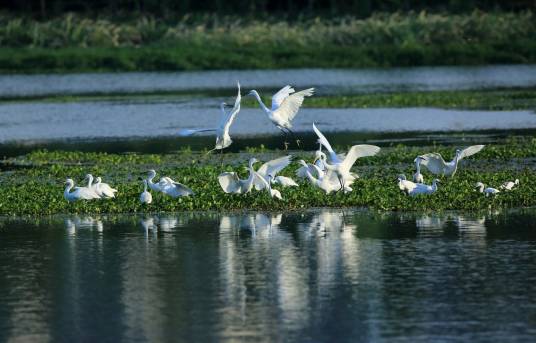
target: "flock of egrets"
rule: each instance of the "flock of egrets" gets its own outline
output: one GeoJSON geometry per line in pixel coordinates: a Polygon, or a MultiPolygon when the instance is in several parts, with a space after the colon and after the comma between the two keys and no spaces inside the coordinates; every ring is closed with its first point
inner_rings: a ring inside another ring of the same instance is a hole
{"type": "MultiPolygon", "coordinates": [[[[315,160],[311,163],[300,160],[300,168],[296,170],[296,177],[308,180],[314,186],[328,193],[340,191],[346,193],[352,191],[351,185],[360,176],[350,171],[357,159],[376,155],[380,150],[378,146],[364,144],[352,146],[346,154],[337,154],[321,131],[312,123],[313,130],[318,138],[319,148],[315,153],[315,160]],[[323,149],[327,151],[329,155],[324,154],[323,149]]],[[[247,178],[241,180],[236,172],[223,172],[217,178],[224,193],[245,194],[254,190],[266,190],[272,198],[282,199],[281,191],[272,188],[272,184],[283,187],[295,187],[299,184],[290,177],[276,175],[291,164],[291,156],[284,156],[265,163],[256,170],[253,165],[258,162],[254,157],[249,160],[248,168],[249,174],[247,178]]],[[[398,188],[411,196],[422,194],[431,194],[437,191],[439,180],[435,178],[430,185],[425,183],[420,166],[426,167],[433,175],[452,176],[456,173],[460,160],[475,154],[483,149],[485,145],[475,145],[462,149],[458,149],[453,160],[447,163],[439,153],[430,153],[419,156],[414,160],[416,169],[412,182],[403,175],[398,175],[398,188]]],[[[256,90],[252,90],[248,95],[254,96],[263,110],[271,121],[285,136],[284,146],[286,151],[289,144],[287,140],[290,135],[299,147],[300,142],[292,130],[292,121],[300,109],[305,97],[313,95],[314,87],[297,92],[288,85],[273,95],[271,109],[266,106],[256,90]]],[[[222,102],[220,106],[221,114],[220,125],[216,128],[184,129],[178,134],[185,136],[212,131],[216,131],[216,143],[213,150],[222,150],[233,144],[229,132],[232,124],[240,110],[241,98],[240,84],[238,82],[238,93],[233,107],[228,113],[225,108],[229,105],[222,102]]],[[[152,203],[152,196],[148,189],[174,197],[193,196],[194,192],[188,187],[165,176],[155,183],[156,171],[151,169],[143,181],[144,189],[140,196],[141,203],[152,203]]],[[[89,174],[85,176],[88,183],[86,187],[74,187],[73,179],[67,179],[64,194],[65,199],[69,201],[108,198],[114,198],[117,191],[97,177],[97,182],[93,185],[93,176],[89,174]]],[[[499,189],[487,187],[480,182],[474,187],[487,196],[499,193],[499,189]]],[[[511,190],[519,184],[519,180],[505,182],[500,188],[504,190],[511,190]]]]}

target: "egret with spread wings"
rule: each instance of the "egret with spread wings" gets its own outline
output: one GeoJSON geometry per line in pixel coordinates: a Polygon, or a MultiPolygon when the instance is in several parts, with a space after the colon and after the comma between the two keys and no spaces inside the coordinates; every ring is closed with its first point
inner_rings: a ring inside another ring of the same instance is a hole
{"type": "Polygon", "coordinates": [[[291,162],[291,156],[284,156],[279,158],[269,161],[263,164],[256,172],[259,177],[263,179],[263,180],[256,179],[254,182],[256,190],[261,190],[265,188],[266,182],[283,185],[281,186],[285,187],[292,186],[297,186],[297,183],[292,179],[288,177],[282,176],[276,176],[278,173],[288,166],[291,162]],[[272,177],[270,180],[270,174],[272,177]]]}
{"type": "Polygon", "coordinates": [[[245,194],[251,191],[253,187],[255,179],[257,175],[253,168],[254,163],[258,162],[256,158],[251,158],[248,165],[249,175],[247,179],[240,179],[236,172],[225,172],[219,175],[218,180],[221,187],[225,193],[241,194],[245,194]]]}
{"type": "Polygon", "coordinates": [[[288,142],[286,142],[286,138],[288,134],[292,135],[298,146],[300,142],[295,136],[292,130],[292,121],[297,114],[304,101],[304,97],[313,95],[314,88],[311,88],[296,92],[289,84],[273,95],[271,110],[265,105],[256,90],[252,90],[248,95],[254,96],[262,109],[268,116],[274,125],[282,131],[285,136],[285,149],[288,147],[288,142]]]}
{"type": "Polygon", "coordinates": [[[240,112],[241,97],[240,84],[241,83],[237,82],[238,92],[234,105],[231,111],[227,113],[224,108],[228,105],[224,102],[220,104],[221,116],[220,123],[218,128],[190,129],[184,129],[179,132],[179,135],[184,136],[189,136],[197,133],[215,131],[216,133],[216,142],[214,150],[222,150],[226,148],[232,144],[232,140],[229,134],[230,128],[236,116],[240,112]]]}
{"type": "Polygon", "coordinates": [[[352,146],[344,158],[345,159],[341,159],[332,148],[329,142],[316,126],[313,122],[313,129],[319,138],[318,141],[325,147],[329,154],[331,162],[324,162],[327,172],[334,172],[340,183],[340,189],[343,190],[348,186],[352,184],[357,177],[357,175],[350,172],[351,168],[358,158],[376,155],[380,150],[379,147],[371,145],[356,145],[352,146]]]}
{"type": "Polygon", "coordinates": [[[425,167],[433,174],[438,175],[453,176],[456,172],[458,167],[459,161],[466,157],[468,157],[477,153],[483,149],[485,145],[473,145],[475,146],[470,146],[464,149],[457,149],[454,159],[447,163],[439,153],[430,153],[420,156],[421,160],[420,164],[425,167]]]}

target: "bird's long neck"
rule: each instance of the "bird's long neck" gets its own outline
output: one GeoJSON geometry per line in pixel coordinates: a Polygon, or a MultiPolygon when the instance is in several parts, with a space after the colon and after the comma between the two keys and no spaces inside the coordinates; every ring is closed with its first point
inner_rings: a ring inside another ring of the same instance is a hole
{"type": "Polygon", "coordinates": [[[153,180],[152,182],[153,178],[157,175],[154,173],[150,173],[148,176],[147,181],[146,179],[147,183],[152,184],[153,184],[153,180]]]}
{"type": "Polygon", "coordinates": [[[305,173],[307,177],[310,181],[310,182],[315,183],[319,182],[317,181],[319,180],[315,178],[310,172],[308,167],[306,166],[305,166],[306,168],[305,173]]]}
{"type": "Polygon", "coordinates": [[[88,188],[91,188],[91,186],[92,188],[93,178],[90,174],[88,177],[88,188]]]}
{"type": "Polygon", "coordinates": [[[417,160],[415,163],[416,167],[416,173],[419,174],[420,174],[420,161],[417,160]]]}
{"type": "Polygon", "coordinates": [[[68,183],[65,188],[64,193],[65,196],[68,196],[70,194],[70,190],[73,188],[73,184],[72,183],[68,183]]]}
{"type": "Polygon", "coordinates": [[[479,192],[482,193],[483,193],[485,186],[482,184],[480,184],[479,187],[479,192]]]}
{"type": "Polygon", "coordinates": [[[432,186],[432,190],[435,191],[437,190],[437,184],[436,180],[434,180],[432,186]]]}
{"type": "Polygon", "coordinates": [[[144,192],[147,192],[147,180],[144,180],[144,192]]]}
{"type": "Polygon", "coordinates": [[[259,103],[260,107],[266,112],[269,113],[271,112],[265,105],[257,92],[254,92],[253,94],[259,103]]]}

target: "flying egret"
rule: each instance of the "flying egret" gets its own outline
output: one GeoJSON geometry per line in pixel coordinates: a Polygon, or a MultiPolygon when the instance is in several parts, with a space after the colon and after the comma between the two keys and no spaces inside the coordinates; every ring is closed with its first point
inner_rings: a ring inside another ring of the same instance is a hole
{"type": "Polygon", "coordinates": [[[288,134],[292,135],[298,146],[300,142],[296,137],[291,129],[293,124],[291,122],[298,112],[306,96],[313,96],[314,88],[307,89],[297,92],[289,84],[273,95],[271,109],[267,108],[265,104],[262,101],[257,91],[255,90],[251,90],[248,95],[254,96],[257,100],[261,108],[268,116],[274,125],[282,131],[285,137],[285,151],[288,147],[288,143],[286,140],[288,134]]]}
{"type": "MultiPolygon", "coordinates": [[[[257,173],[259,172],[255,172],[257,177],[256,176],[256,180],[257,180],[263,184],[262,188],[257,188],[258,190],[261,189],[267,189],[268,192],[272,198],[276,198],[282,201],[282,197],[280,191],[271,188],[271,183],[273,182],[274,176],[270,174],[268,174],[266,179],[261,175],[257,173]]],[[[255,186],[257,187],[257,183],[255,186]]]]}
{"type": "Polygon", "coordinates": [[[515,181],[514,182],[510,181],[504,183],[500,186],[500,190],[501,189],[509,191],[512,190],[515,186],[519,185],[519,179],[515,179],[515,181]]]}
{"type": "Polygon", "coordinates": [[[480,193],[484,193],[487,198],[490,195],[495,195],[501,191],[497,189],[490,187],[485,187],[485,185],[481,182],[477,182],[475,186],[475,188],[478,188],[480,193]]]}
{"type": "Polygon", "coordinates": [[[470,146],[464,149],[457,149],[455,156],[453,160],[449,162],[445,162],[442,156],[438,153],[430,153],[420,156],[422,159],[420,164],[424,166],[432,173],[436,175],[454,176],[455,172],[456,173],[459,161],[466,157],[468,157],[477,153],[483,149],[485,145],[473,145],[475,146],[470,146]]]}
{"type": "Polygon", "coordinates": [[[313,128],[319,139],[318,141],[326,148],[330,156],[331,163],[324,162],[325,166],[328,171],[333,171],[337,176],[341,185],[341,189],[345,189],[345,184],[351,185],[358,176],[349,171],[358,158],[376,155],[380,150],[379,147],[371,145],[356,145],[352,146],[343,160],[338,156],[332,148],[329,142],[316,126],[313,122],[313,128]]]}
{"type": "Polygon", "coordinates": [[[423,159],[421,156],[417,156],[414,160],[416,169],[416,171],[413,175],[413,181],[417,183],[424,183],[424,179],[423,176],[420,171],[420,164],[423,159]]]}
{"type": "Polygon", "coordinates": [[[101,177],[96,177],[96,182],[92,187],[95,192],[99,197],[104,198],[115,198],[115,194],[114,193],[118,192],[118,190],[113,188],[108,184],[106,183],[102,183],[102,181],[101,177]]]}
{"type": "Polygon", "coordinates": [[[150,204],[152,201],[152,197],[151,193],[147,191],[147,187],[148,183],[146,179],[143,180],[144,186],[144,190],[140,195],[140,202],[143,204],[150,204]]]}
{"type": "Polygon", "coordinates": [[[398,185],[401,191],[408,193],[417,187],[417,184],[411,181],[407,180],[405,175],[404,174],[400,174],[397,179],[398,179],[398,185]]]}
{"type": "MultiPolygon", "coordinates": [[[[278,173],[285,168],[291,163],[291,156],[284,156],[279,158],[269,161],[263,164],[256,172],[259,177],[263,179],[267,182],[270,174],[272,176],[271,183],[276,183],[280,184],[285,187],[290,186],[298,186],[292,179],[288,177],[281,176],[273,177],[278,173]]],[[[260,178],[255,178],[254,183],[256,191],[265,188],[265,182],[258,179],[260,178]]]]}
{"type": "Polygon", "coordinates": [[[437,184],[441,181],[437,179],[434,179],[432,185],[428,185],[421,183],[419,183],[415,184],[415,188],[408,190],[408,194],[412,196],[415,196],[421,194],[431,194],[437,191],[437,184]]]}
{"type": "Polygon", "coordinates": [[[241,98],[240,84],[241,83],[237,82],[238,92],[233,108],[227,113],[224,108],[228,105],[223,101],[220,106],[221,113],[220,122],[218,128],[192,129],[184,129],[179,132],[179,135],[184,136],[189,136],[201,132],[205,132],[216,131],[216,141],[214,150],[219,150],[222,152],[226,148],[232,144],[232,140],[229,134],[230,127],[240,110],[241,98]]]}
{"type": "Polygon", "coordinates": [[[75,187],[74,186],[74,181],[69,178],[65,181],[66,187],[64,191],[64,197],[67,201],[72,202],[78,200],[87,200],[96,199],[100,198],[93,190],[87,187],[75,187]],[[74,190],[71,193],[71,189],[74,187],[74,190]]]}
{"type": "MultiPolygon", "coordinates": [[[[328,194],[332,192],[338,191],[341,189],[341,185],[335,173],[330,171],[328,173],[324,173],[318,170],[318,177],[313,176],[311,172],[310,173],[311,168],[318,168],[317,166],[310,164],[309,165],[303,160],[298,161],[304,167],[305,174],[308,179],[312,185],[323,190],[328,194]]],[[[347,184],[344,189],[345,192],[353,191],[347,184]]]]}
{"type": "Polygon", "coordinates": [[[161,188],[162,193],[163,193],[170,196],[174,198],[179,197],[194,195],[194,192],[188,187],[183,184],[176,182],[170,178],[168,177],[162,177],[163,181],[165,182],[161,188]]]}
{"type": "Polygon", "coordinates": [[[239,179],[238,173],[232,172],[224,172],[218,176],[218,180],[221,187],[225,193],[241,194],[245,194],[251,191],[253,187],[256,176],[253,166],[258,160],[255,158],[251,158],[248,165],[249,175],[247,179],[239,179]]]}

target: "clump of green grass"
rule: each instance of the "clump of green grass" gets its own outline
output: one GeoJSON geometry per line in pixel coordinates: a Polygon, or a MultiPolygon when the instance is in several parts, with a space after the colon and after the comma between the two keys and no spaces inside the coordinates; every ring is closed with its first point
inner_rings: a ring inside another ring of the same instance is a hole
{"type": "Polygon", "coordinates": [[[504,63],[525,63],[536,61],[536,21],[532,12],[508,13],[488,13],[476,11],[469,14],[429,14],[425,12],[404,14],[378,14],[366,19],[351,18],[299,20],[292,23],[275,19],[259,20],[244,20],[232,17],[204,17],[202,21],[191,22],[187,16],[174,22],[164,21],[149,17],[142,17],[136,20],[118,22],[104,18],[90,19],[70,14],[43,22],[27,18],[0,17],[0,71],[131,70],[171,70],[306,67],[359,67],[504,63]]]}
{"type": "MultiPolygon", "coordinates": [[[[282,189],[283,201],[272,200],[265,191],[242,195],[223,194],[216,177],[223,171],[235,170],[243,177],[247,176],[246,163],[252,152],[225,154],[225,167],[220,167],[218,159],[191,152],[162,155],[115,154],[48,151],[39,151],[4,162],[7,170],[0,173],[3,195],[0,199],[0,214],[7,215],[70,213],[112,213],[169,211],[253,209],[258,210],[284,210],[314,207],[366,207],[382,210],[432,210],[461,209],[468,210],[536,206],[536,174],[532,158],[536,153],[536,140],[528,136],[509,140],[503,144],[489,145],[481,152],[464,161],[454,178],[443,178],[437,193],[427,196],[409,197],[399,191],[395,177],[402,172],[410,176],[413,171],[413,160],[416,155],[432,151],[441,152],[446,159],[452,157],[454,148],[445,146],[423,147],[409,147],[401,145],[383,149],[380,154],[374,157],[360,159],[353,170],[362,177],[353,184],[354,192],[326,195],[306,182],[301,182],[299,187],[282,189]],[[69,203],[63,199],[63,183],[68,176],[80,182],[86,172],[101,176],[119,190],[117,199],[69,203]],[[140,177],[144,177],[149,168],[156,168],[160,175],[167,175],[191,187],[197,194],[192,197],[175,199],[153,192],[154,201],[151,205],[143,206],[137,201],[142,188],[140,177]],[[501,183],[519,178],[522,183],[518,189],[487,198],[475,190],[474,185],[478,180],[497,188],[501,183]],[[25,166],[25,168],[9,168],[9,166],[25,166]]],[[[292,165],[283,171],[283,175],[293,177],[300,158],[311,159],[312,153],[301,152],[296,155],[292,165]]],[[[265,151],[253,153],[265,161],[282,153],[265,151]]],[[[427,181],[431,181],[433,175],[423,172],[427,181]]]]}

